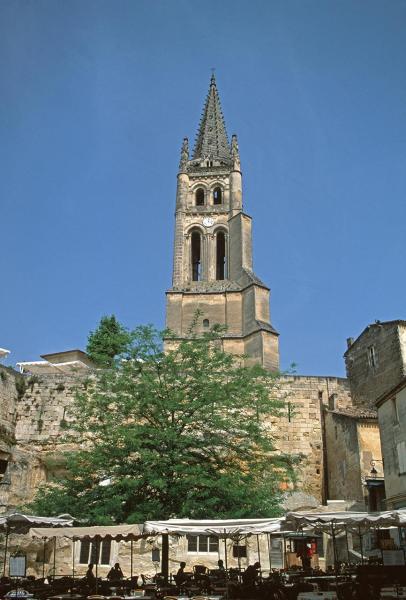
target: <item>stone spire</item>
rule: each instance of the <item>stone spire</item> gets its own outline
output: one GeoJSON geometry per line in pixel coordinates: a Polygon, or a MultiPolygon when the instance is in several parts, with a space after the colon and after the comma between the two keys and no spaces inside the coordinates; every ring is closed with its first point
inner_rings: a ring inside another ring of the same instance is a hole
{"type": "Polygon", "coordinates": [[[212,74],[209,91],[206,100],[198,132],[193,155],[193,159],[208,158],[218,158],[223,160],[230,161],[230,148],[221,107],[214,74],[212,74]]]}

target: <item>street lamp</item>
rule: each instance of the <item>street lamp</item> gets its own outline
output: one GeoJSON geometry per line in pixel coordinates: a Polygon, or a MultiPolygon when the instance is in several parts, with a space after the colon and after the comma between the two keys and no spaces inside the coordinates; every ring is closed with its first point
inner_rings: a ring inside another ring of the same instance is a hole
{"type": "Polygon", "coordinates": [[[371,467],[372,467],[370,471],[370,475],[372,478],[376,478],[378,474],[378,472],[376,468],[375,467],[376,462],[382,462],[383,464],[383,461],[379,459],[372,459],[370,462],[371,467]]]}

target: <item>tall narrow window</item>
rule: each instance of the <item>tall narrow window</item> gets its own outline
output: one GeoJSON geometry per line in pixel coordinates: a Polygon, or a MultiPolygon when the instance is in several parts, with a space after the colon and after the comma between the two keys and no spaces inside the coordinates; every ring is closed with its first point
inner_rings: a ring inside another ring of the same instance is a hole
{"type": "Polygon", "coordinates": [[[368,360],[369,365],[373,371],[374,370],[375,370],[377,366],[377,362],[375,350],[375,348],[372,344],[372,346],[369,346],[367,350],[368,360]]]}
{"type": "Polygon", "coordinates": [[[216,187],[213,192],[213,204],[216,205],[222,204],[222,190],[220,187],[216,187]]]}
{"type": "Polygon", "coordinates": [[[203,188],[198,188],[195,195],[196,202],[196,206],[203,206],[205,203],[205,193],[203,188]]]}
{"type": "Polygon", "coordinates": [[[192,273],[192,281],[201,281],[201,237],[200,232],[194,231],[191,236],[191,251],[192,273]]]}
{"type": "Polygon", "coordinates": [[[219,231],[216,236],[216,280],[223,280],[227,277],[226,260],[226,239],[224,231],[219,231]]]}

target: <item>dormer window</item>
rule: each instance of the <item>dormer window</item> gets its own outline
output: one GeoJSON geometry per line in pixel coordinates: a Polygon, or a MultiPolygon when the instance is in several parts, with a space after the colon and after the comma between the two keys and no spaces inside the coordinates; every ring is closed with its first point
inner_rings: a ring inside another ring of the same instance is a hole
{"type": "Polygon", "coordinates": [[[218,205],[222,204],[222,190],[220,187],[216,187],[213,192],[213,203],[214,205],[218,205]]]}
{"type": "Polygon", "coordinates": [[[198,188],[195,195],[196,205],[197,206],[204,206],[205,202],[205,192],[203,188],[198,188]]]}

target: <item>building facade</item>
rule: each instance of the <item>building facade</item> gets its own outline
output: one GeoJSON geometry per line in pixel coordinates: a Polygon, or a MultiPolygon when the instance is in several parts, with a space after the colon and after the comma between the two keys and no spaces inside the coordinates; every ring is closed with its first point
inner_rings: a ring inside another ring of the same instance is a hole
{"type": "Polygon", "coordinates": [[[406,320],[394,320],[383,322],[377,321],[367,326],[364,330],[356,339],[348,338],[347,343],[348,348],[344,355],[345,359],[347,375],[350,384],[353,403],[358,406],[365,405],[375,409],[376,400],[400,382],[406,375],[406,320]]]}
{"type": "Polygon", "coordinates": [[[385,478],[386,504],[388,509],[405,508],[406,504],[406,376],[401,382],[379,398],[376,403],[378,415],[385,478]]]}

